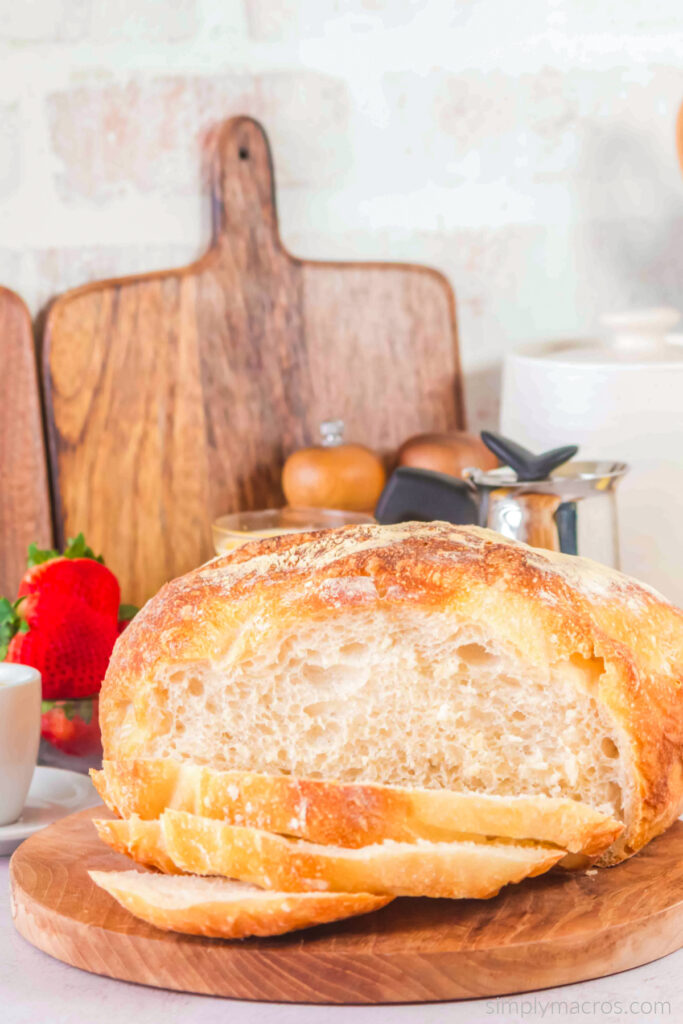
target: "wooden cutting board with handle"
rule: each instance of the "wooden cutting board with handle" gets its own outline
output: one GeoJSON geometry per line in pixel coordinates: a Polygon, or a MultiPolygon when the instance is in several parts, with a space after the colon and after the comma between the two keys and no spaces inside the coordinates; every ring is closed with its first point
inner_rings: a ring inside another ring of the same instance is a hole
{"type": "Polygon", "coordinates": [[[41,407],[31,317],[22,299],[10,290],[0,287],[0,463],[0,596],[15,597],[19,583],[26,569],[27,546],[34,541],[44,547],[52,544],[51,516],[41,407]]]}
{"type": "Polygon", "coordinates": [[[241,117],[227,121],[218,135],[212,174],[213,238],[207,253],[189,267],[88,285],[61,296],[51,308],[46,325],[44,366],[51,462],[55,479],[57,529],[61,537],[82,531],[120,578],[124,600],[141,603],[165,581],[197,565],[212,554],[210,524],[214,517],[232,511],[281,505],[280,471],[289,452],[317,440],[320,420],[343,417],[349,437],[388,453],[412,433],[464,426],[453,292],[444,277],[432,270],[411,265],[316,262],[298,259],[284,250],[278,234],[271,160],[264,131],[254,120],[241,117]]]}
{"type": "Polygon", "coordinates": [[[492,900],[398,899],[376,913],[273,938],[224,941],[161,931],[135,918],[89,879],[88,870],[130,870],[131,862],[98,840],[91,818],[111,815],[101,806],[69,816],[25,841],[11,858],[10,877],[14,923],[21,934],[41,950],[69,964],[99,974],[163,988],[248,999],[310,1003],[382,1003],[488,997],[545,988],[616,973],[661,957],[683,946],[683,822],[678,822],[633,858],[614,868],[575,872],[555,871],[506,888],[492,900]]]}

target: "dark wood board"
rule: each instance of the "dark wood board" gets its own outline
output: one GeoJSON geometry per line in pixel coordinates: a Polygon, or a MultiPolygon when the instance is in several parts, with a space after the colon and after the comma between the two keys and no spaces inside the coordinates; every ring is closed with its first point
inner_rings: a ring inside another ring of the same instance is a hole
{"type": "Polygon", "coordinates": [[[213,241],[202,259],[185,268],[86,285],[57,298],[47,317],[44,366],[51,462],[55,478],[57,529],[61,536],[82,531],[120,578],[124,600],[140,603],[168,579],[196,566],[212,554],[210,524],[214,517],[232,511],[281,505],[280,474],[284,458],[295,448],[317,441],[320,420],[340,416],[347,422],[347,436],[388,454],[415,431],[461,428],[464,423],[453,292],[443,275],[427,268],[401,264],[312,262],[294,257],[283,248],[278,233],[271,159],[263,128],[249,118],[234,118],[218,132],[212,177],[213,241]]]}
{"type": "Polygon", "coordinates": [[[554,872],[506,889],[491,901],[399,900],[373,914],[280,937],[229,942],[163,932],[137,920],[89,880],[87,869],[112,870],[130,867],[130,862],[98,841],[90,819],[108,813],[96,807],[64,819],[26,841],[13,855],[10,868],[14,921],[20,933],[34,945],[58,959],[91,972],[163,988],[254,1000],[314,1003],[361,1003],[420,1002],[494,996],[565,984],[608,975],[658,959],[683,945],[683,823],[678,822],[637,856],[619,866],[590,873],[554,872]]]}
{"type": "Polygon", "coordinates": [[[15,597],[20,580],[26,569],[27,546],[32,542],[49,547],[52,542],[51,516],[41,407],[32,328],[30,315],[22,299],[10,290],[0,287],[0,596],[15,597]]]}

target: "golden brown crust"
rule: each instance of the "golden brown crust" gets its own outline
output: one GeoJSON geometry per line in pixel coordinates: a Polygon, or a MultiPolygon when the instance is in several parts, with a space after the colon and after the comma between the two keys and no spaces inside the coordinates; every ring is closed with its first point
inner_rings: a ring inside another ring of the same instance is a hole
{"type": "Polygon", "coordinates": [[[115,851],[130,857],[138,863],[155,868],[167,874],[180,874],[184,872],[178,868],[166,851],[159,820],[143,822],[132,816],[127,822],[125,830],[121,830],[119,822],[106,819],[96,819],[94,824],[100,838],[115,851]]]}
{"type": "Polygon", "coordinates": [[[158,821],[116,820],[95,823],[101,838],[119,852],[126,853],[142,864],[156,866],[169,859],[175,869],[191,874],[224,876],[274,890],[297,892],[310,890],[456,898],[491,898],[505,885],[546,872],[564,856],[565,850],[539,844],[515,844],[511,842],[395,843],[391,841],[355,849],[313,844],[170,809],[158,821]]]}
{"type": "MultiPolygon", "coordinates": [[[[140,875],[131,871],[90,871],[89,875],[95,883],[106,891],[133,915],[161,929],[215,938],[239,939],[251,936],[277,935],[374,911],[391,902],[391,897],[360,893],[269,893],[265,895],[238,895],[217,891],[213,880],[204,880],[208,883],[205,895],[198,894],[194,902],[180,901],[175,907],[165,893],[153,891],[160,886],[160,876],[145,876],[155,880],[143,891],[136,883],[140,875]]],[[[182,896],[183,878],[176,876],[182,896]]]]}
{"type": "Polygon", "coordinates": [[[523,650],[527,662],[542,668],[573,657],[602,660],[605,668],[596,683],[596,698],[622,739],[622,748],[629,761],[629,823],[622,842],[606,856],[606,862],[618,862],[663,830],[679,815],[683,796],[683,613],[650,589],[594,563],[512,543],[487,530],[434,523],[389,527],[361,526],[308,535],[288,535],[252,543],[165,586],[129,626],[116,645],[101,694],[100,709],[105,757],[111,760],[145,756],[161,724],[151,698],[156,670],[195,659],[222,659],[240,633],[245,645],[244,624],[264,617],[274,624],[293,623],[371,601],[373,606],[435,608],[495,627],[497,637],[512,649],[523,650]],[[372,596],[336,582],[361,575],[372,580],[372,596]],[[495,608],[489,598],[493,592],[498,599],[495,608]]]}
{"type": "Polygon", "coordinates": [[[443,842],[466,838],[469,834],[541,841],[593,857],[605,851],[623,830],[622,824],[592,808],[571,800],[532,796],[499,797],[439,790],[397,788],[371,784],[355,784],[231,771],[221,771],[168,759],[140,759],[127,762],[104,762],[102,771],[90,773],[103,802],[122,817],[157,818],[169,808],[322,843],[354,848],[388,839],[408,843],[420,839],[443,842]]]}

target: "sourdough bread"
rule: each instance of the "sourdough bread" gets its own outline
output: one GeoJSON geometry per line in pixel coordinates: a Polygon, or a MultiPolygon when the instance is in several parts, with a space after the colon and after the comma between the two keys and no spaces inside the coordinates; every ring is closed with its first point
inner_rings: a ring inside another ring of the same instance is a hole
{"type": "Polygon", "coordinates": [[[390,839],[404,843],[422,839],[440,843],[477,836],[537,840],[594,858],[610,846],[624,828],[619,822],[577,801],[536,796],[503,797],[439,790],[394,788],[375,784],[344,783],[242,772],[224,772],[171,759],[140,759],[127,762],[104,762],[102,770],[90,772],[101,799],[120,816],[155,820],[168,808],[325,844],[358,847],[390,839]]]}
{"type": "Polygon", "coordinates": [[[536,795],[582,802],[625,823],[625,832],[603,856],[605,864],[623,859],[669,825],[680,812],[683,789],[683,614],[653,591],[618,573],[585,560],[533,549],[475,527],[409,523],[396,526],[357,526],[307,535],[287,535],[249,544],[167,585],[139,614],[117,642],[99,701],[106,759],[169,758],[219,769],[506,796],[536,795]]]}
{"type": "Polygon", "coordinates": [[[246,937],[275,935],[370,912],[385,906],[392,897],[358,893],[305,892],[299,893],[271,892],[240,882],[225,879],[170,875],[132,871],[89,871],[90,878],[133,915],[161,929],[215,938],[238,939],[246,937]]]}
{"type": "Polygon", "coordinates": [[[457,898],[488,898],[494,896],[504,885],[543,873],[559,861],[566,852],[555,847],[501,840],[434,843],[422,840],[410,844],[387,841],[354,849],[311,843],[169,809],[158,820],[122,819],[95,821],[100,837],[112,848],[146,865],[159,866],[170,861],[174,870],[199,875],[224,876],[278,891],[326,891],[401,896],[423,896],[457,898]]]}

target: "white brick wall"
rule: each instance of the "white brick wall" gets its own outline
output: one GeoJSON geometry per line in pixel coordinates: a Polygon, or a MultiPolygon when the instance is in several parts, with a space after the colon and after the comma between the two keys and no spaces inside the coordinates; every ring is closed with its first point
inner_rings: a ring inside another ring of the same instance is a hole
{"type": "Polygon", "coordinates": [[[593,331],[599,311],[662,302],[683,306],[683,182],[676,161],[673,121],[683,96],[683,8],[673,0],[319,0],[0,0],[0,282],[21,292],[36,312],[55,292],[90,279],[181,263],[195,256],[207,241],[209,213],[201,175],[202,153],[211,124],[234,113],[249,112],[264,122],[274,145],[282,236],[291,250],[308,257],[404,259],[432,263],[449,274],[457,293],[471,426],[495,421],[497,369],[503,350],[527,338],[593,331]]]}

